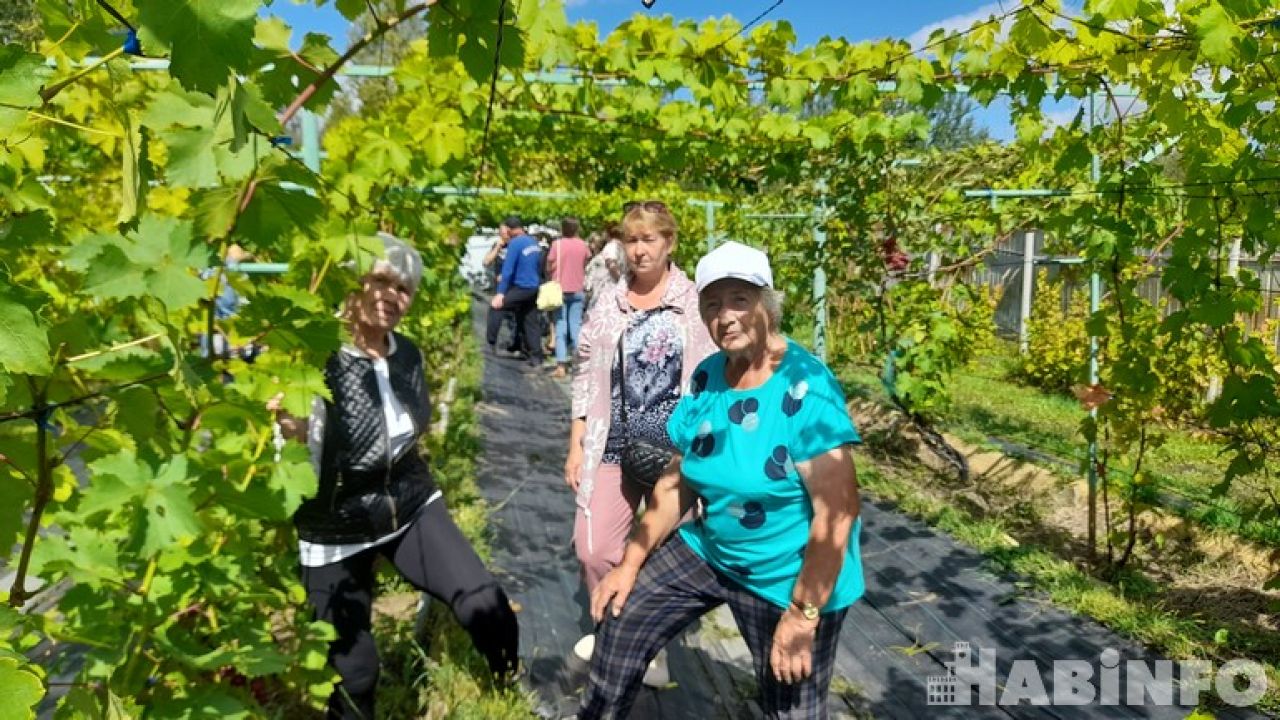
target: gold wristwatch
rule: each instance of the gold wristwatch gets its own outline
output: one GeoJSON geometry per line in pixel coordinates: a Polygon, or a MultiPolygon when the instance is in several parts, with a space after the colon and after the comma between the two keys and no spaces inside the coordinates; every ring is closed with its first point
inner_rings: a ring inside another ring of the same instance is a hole
{"type": "Polygon", "coordinates": [[[797,608],[805,619],[811,621],[819,620],[820,608],[814,604],[793,599],[792,605],[797,608]]]}

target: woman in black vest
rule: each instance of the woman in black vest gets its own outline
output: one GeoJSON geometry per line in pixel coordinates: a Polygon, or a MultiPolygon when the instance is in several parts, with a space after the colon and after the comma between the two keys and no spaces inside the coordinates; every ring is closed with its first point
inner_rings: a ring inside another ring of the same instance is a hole
{"type": "Polygon", "coordinates": [[[414,249],[391,235],[381,235],[386,252],[362,279],[362,290],[348,297],[346,313],[353,341],[328,358],[324,373],[333,401],[314,400],[309,420],[281,419],[284,434],[307,438],[319,479],[317,495],[301,504],[294,517],[299,536],[303,582],[318,618],[331,622],[338,633],[328,656],[342,680],[330,699],[328,718],[372,718],[379,668],[371,621],[375,559],[385,556],[411,584],[448,605],[498,677],[510,678],[517,666],[518,627],[507,597],[455,524],[419,450],[419,441],[430,425],[430,407],[421,353],[409,339],[393,331],[411,303],[422,274],[422,259],[414,249]]]}

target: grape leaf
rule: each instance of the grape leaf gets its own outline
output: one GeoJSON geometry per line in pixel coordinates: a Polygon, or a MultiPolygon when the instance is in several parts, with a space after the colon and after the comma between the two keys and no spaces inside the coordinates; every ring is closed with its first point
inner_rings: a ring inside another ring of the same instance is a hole
{"type": "Polygon", "coordinates": [[[146,557],[176,544],[186,546],[199,535],[201,528],[190,496],[186,457],[180,455],[174,457],[156,472],[135,457],[131,451],[122,451],[99,459],[90,464],[92,483],[84,490],[80,508],[80,515],[86,518],[102,512],[124,513],[133,522],[142,539],[140,550],[146,557]],[[139,507],[144,513],[140,520],[131,516],[139,507]]]}
{"type": "Polygon", "coordinates": [[[143,284],[143,269],[134,264],[120,247],[113,245],[102,247],[89,267],[85,279],[85,292],[92,295],[113,299],[119,299],[142,296],[146,290],[143,284]]]}
{"type": "Polygon", "coordinates": [[[151,50],[153,44],[168,48],[171,54],[170,72],[184,87],[212,94],[226,81],[231,71],[247,72],[252,51],[257,11],[261,4],[258,0],[136,0],[143,46],[151,50]]]}
{"type": "Polygon", "coordinates": [[[11,657],[0,657],[0,716],[16,720],[36,717],[34,707],[45,694],[44,688],[39,676],[25,666],[25,662],[11,657]]]}
{"type": "Polygon", "coordinates": [[[52,367],[49,355],[49,347],[46,328],[29,309],[8,293],[0,294],[0,365],[7,373],[21,373],[35,375],[44,375],[49,373],[52,367]]]}
{"type": "Polygon", "coordinates": [[[0,49],[0,104],[24,107],[38,106],[42,102],[39,93],[45,81],[52,73],[52,69],[46,65],[43,57],[26,51],[19,45],[2,45],[0,49]]]}
{"type": "Polygon", "coordinates": [[[146,268],[144,278],[149,293],[161,300],[170,311],[188,307],[198,302],[205,294],[205,284],[195,274],[209,264],[208,250],[192,243],[193,238],[191,222],[153,215],[145,215],[136,233],[137,242],[126,251],[135,264],[146,268]]]}
{"type": "Polygon", "coordinates": [[[1196,33],[1201,42],[1201,51],[1209,60],[1222,64],[1229,63],[1236,58],[1238,53],[1235,42],[1241,35],[1241,30],[1218,2],[1210,2],[1194,21],[1196,33]]]}

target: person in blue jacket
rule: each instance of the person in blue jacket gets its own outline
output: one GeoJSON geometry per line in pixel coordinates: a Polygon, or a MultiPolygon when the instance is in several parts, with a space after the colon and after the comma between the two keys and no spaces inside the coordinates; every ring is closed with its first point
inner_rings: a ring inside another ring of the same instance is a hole
{"type": "MultiPolygon", "coordinates": [[[[536,304],[539,287],[541,283],[542,251],[536,239],[524,232],[523,223],[519,216],[511,215],[504,220],[500,231],[510,237],[505,258],[499,275],[497,292],[490,303],[493,310],[509,312],[514,315],[517,331],[520,333],[530,366],[540,367],[544,359],[541,338],[541,323],[536,304]]],[[[500,322],[490,321],[487,330],[487,340],[492,353],[495,347],[500,322]]]]}

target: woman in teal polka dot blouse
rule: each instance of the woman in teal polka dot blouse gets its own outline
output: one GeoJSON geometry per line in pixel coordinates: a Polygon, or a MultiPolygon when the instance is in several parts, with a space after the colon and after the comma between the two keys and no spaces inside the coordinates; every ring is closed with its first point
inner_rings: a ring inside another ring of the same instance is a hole
{"type": "Polygon", "coordinates": [[[780,332],[781,302],[764,252],[730,241],[705,256],[697,266],[696,278],[701,316],[720,351],[700,363],[669,421],[668,434],[678,453],[651,495],[646,513],[628,544],[622,563],[603,579],[592,594],[592,616],[602,623],[579,718],[627,717],[649,659],[684,627],[719,604],[728,603],[750,651],[766,717],[824,717],[839,631],[849,606],[864,594],[859,544],[859,497],[850,446],[861,441],[846,410],[843,392],[828,367],[780,332]],[[696,504],[695,519],[676,528],[696,504]]]}

